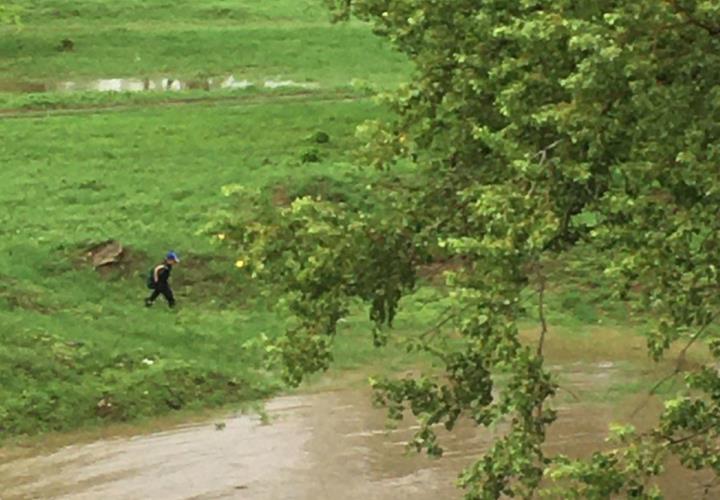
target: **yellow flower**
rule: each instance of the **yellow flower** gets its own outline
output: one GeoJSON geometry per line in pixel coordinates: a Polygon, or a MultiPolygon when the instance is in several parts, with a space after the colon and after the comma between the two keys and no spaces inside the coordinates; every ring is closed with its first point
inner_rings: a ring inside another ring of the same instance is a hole
{"type": "Polygon", "coordinates": [[[218,239],[221,240],[225,240],[226,236],[224,233],[219,233],[217,236],[218,239]]]}
{"type": "Polygon", "coordinates": [[[245,265],[245,261],[241,259],[236,261],[235,266],[238,268],[243,268],[245,265]]]}

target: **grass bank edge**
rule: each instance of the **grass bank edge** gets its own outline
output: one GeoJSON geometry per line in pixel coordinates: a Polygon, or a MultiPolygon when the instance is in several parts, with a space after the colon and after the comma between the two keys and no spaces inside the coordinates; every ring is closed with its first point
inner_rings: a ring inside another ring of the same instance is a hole
{"type": "Polygon", "coordinates": [[[205,105],[210,106],[232,104],[252,104],[287,99],[327,101],[327,100],[368,99],[378,95],[374,90],[347,86],[341,86],[324,89],[293,88],[273,89],[254,89],[213,91],[195,90],[176,92],[116,92],[38,93],[24,94],[0,93],[0,118],[20,117],[47,112],[85,112],[181,105],[205,105]]]}

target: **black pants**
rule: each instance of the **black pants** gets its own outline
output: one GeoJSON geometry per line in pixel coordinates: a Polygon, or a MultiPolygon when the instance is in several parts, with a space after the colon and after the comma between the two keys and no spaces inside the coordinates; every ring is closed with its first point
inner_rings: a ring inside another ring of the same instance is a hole
{"type": "Polygon", "coordinates": [[[147,300],[148,303],[153,303],[157,299],[159,295],[163,295],[167,301],[167,302],[170,307],[174,307],[175,303],[174,295],[168,283],[157,283],[152,293],[147,300]]]}

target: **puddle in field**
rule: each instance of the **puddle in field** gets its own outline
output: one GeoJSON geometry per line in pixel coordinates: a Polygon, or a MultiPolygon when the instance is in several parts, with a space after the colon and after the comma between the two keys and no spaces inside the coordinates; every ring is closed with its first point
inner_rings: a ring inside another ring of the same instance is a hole
{"type": "MultiPolygon", "coordinates": [[[[371,408],[369,391],[342,391],[277,398],[269,403],[267,408],[274,421],[263,426],[257,418],[242,416],[226,418],[224,429],[218,430],[213,422],[182,427],[151,435],[100,441],[91,444],[70,446],[50,454],[0,463],[0,488],[4,500],[34,498],[97,499],[308,499],[408,499],[420,500],[461,498],[462,494],[453,484],[459,470],[473,461],[503,429],[481,430],[464,422],[452,434],[440,433],[447,451],[444,458],[436,461],[421,455],[405,454],[405,443],[414,431],[409,422],[394,431],[386,431],[384,411],[371,408]]],[[[563,403],[558,405],[559,419],[550,432],[548,450],[575,456],[585,456],[603,444],[608,422],[627,419],[632,410],[621,405],[604,405],[581,403],[563,403]]],[[[596,364],[567,371],[566,380],[581,394],[593,378],[597,381],[594,389],[602,391],[623,376],[612,364],[596,364]]],[[[701,498],[703,491],[703,477],[672,466],[662,482],[668,499],[701,498]]],[[[640,428],[651,425],[655,409],[648,409],[633,421],[640,428]]]]}
{"type": "Polygon", "coordinates": [[[226,77],[189,80],[166,78],[153,79],[121,78],[52,82],[47,83],[14,81],[0,81],[0,91],[22,93],[65,92],[93,91],[102,92],[139,92],[162,91],[202,90],[208,91],[226,89],[247,89],[258,86],[272,89],[283,88],[297,88],[312,89],[320,87],[316,82],[299,82],[292,80],[277,80],[269,79],[258,83],[243,79],[236,79],[233,75],[226,77]]]}
{"type": "Polygon", "coordinates": [[[318,84],[311,82],[305,82],[303,83],[290,80],[280,80],[278,81],[274,80],[266,80],[263,85],[267,88],[272,88],[272,89],[288,87],[296,87],[309,89],[318,88],[318,84]]]}

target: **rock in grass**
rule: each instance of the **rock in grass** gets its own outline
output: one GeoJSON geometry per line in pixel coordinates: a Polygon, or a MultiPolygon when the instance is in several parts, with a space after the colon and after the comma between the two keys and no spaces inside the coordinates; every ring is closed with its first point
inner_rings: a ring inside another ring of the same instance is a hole
{"type": "Polygon", "coordinates": [[[94,268],[98,268],[118,263],[121,260],[124,253],[124,248],[121,243],[115,240],[110,240],[96,245],[87,250],[87,256],[94,268]]]}

